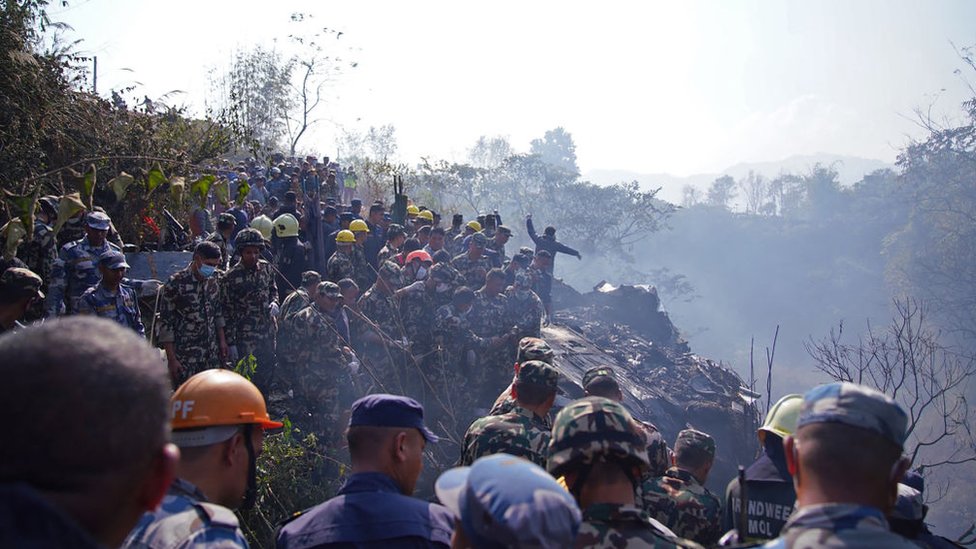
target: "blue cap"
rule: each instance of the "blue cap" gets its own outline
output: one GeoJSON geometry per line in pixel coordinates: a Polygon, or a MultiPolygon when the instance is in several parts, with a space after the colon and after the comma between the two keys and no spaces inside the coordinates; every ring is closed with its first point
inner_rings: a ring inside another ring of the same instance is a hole
{"type": "Polygon", "coordinates": [[[524,459],[502,453],[480,458],[470,467],[458,467],[444,472],[434,484],[437,498],[459,518],[465,533],[476,547],[528,547],[559,548],[572,546],[580,527],[582,519],[580,509],[572,496],[556,480],[540,467],[524,459]]]}
{"type": "Polygon", "coordinates": [[[355,219],[355,215],[351,212],[343,212],[339,214],[339,219],[342,221],[350,221],[350,222],[355,219]]]}
{"type": "Polygon", "coordinates": [[[430,431],[424,424],[423,419],[424,411],[422,405],[414,399],[408,397],[388,394],[374,394],[363,397],[352,404],[349,427],[361,426],[382,427],[394,427],[417,428],[429,443],[438,442],[439,438],[430,431]]]}
{"type": "Polygon", "coordinates": [[[362,204],[362,200],[357,198],[355,198],[351,200],[351,205],[354,206],[361,206],[362,204]]]}
{"type": "Polygon", "coordinates": [[[848,382],[837,382],[812,388],[804,395],[802,407],[796,428],[815,423],[840,423],[873,432],[902,448],[907,436],[907,415],[899,405],[890,397],[872,388],[848,382]]]}
{"type": "Polygon", "coordinates": [[[86,215],[86,222],[87,226],[93,229],[103,231],[109,230],[110,224],[110,219],[108,215],[102,212],[92,211],[86,215]]]}
{"type": "Polygon", "coordinates": [[[326,206],[323,210],[323,216],[333,215],[337,215],[337,210],[334,206],[328,205],[330,206],[326,206]]]}
{"type": "Polygon", "coordinates": [[[110,269],[128,268],[130,267],[127,263],[124,256],[120,251],[110,250],[99,256],[99,265],[110,269]]]}

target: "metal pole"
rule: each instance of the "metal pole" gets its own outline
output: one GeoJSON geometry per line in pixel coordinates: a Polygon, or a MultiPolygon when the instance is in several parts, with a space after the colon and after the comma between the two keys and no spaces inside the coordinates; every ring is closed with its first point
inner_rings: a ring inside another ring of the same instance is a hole
{"type": "Polygon", "coordinates": [[[93,56],[93,94],[97,94],[97,56],[93,56]]]}

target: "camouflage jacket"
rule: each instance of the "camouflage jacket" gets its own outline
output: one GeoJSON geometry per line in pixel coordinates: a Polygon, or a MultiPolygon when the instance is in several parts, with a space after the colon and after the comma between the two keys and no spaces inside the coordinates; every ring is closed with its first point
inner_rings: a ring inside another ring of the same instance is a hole
{"type": "MultiPolygon", "coordinates": [[[[394,295],[387,296],[374,287],[364,293],[359,300],[360,313],[377,325],[382,332],[381,337],[398,341],[405,337],[400,320],[398,300],[394,295]]],[[[370,326],[366,329],[375,332],[376,327],[370,326]]]]}
{"type": "Polygon", "coordinates": [[[336,282],[345,278],[354,278],[354,268],[352,256],[338,249],[327,262],[326,277],[327,281],[336,282]]]}
{"type": "Polygon", "coordinates": [[[673,537],[662,529],[642,510],[632,505],[608,504],[592,504],[583,511],[583,520],[575,544],[576,548],[608,549],[702,547],[695,543],[673,537]]]}
{"type": "Polygon", "coordinates": [[[313,304],[307,292],[303,287],[300,287],[287,295],[280,307],[279,317],[283,321],[292,315],[298,312],[302,309],[313,304]]]}
{"type": "Polygon", "coordinates": [[[396,249],[391,247],[387,244],[378,252],[377,259],[377,265],[382,265],[385,261],[390,260],[394,260],[394,257],[399,253],[396,249]]]}
{"type": "Polygon", "coordinates": [[[505,292],[508,299],[509,317],[515,324],[517,331],[515,341],[519,341],[524,337],[541,337],[541,325],[544,314],[544,306],[540,298],[532,290],[517,291],[512,286],[505,292]]]}
{"type": "Polygon", "coordinates": [[[189,267],[171,275],[160,291],[158,335],[157,342],[162,343],[173,343],[177,357],[184,366],[194,373],[200,370],[220,366],[217,328],[223,328],[225,324],[220,299],[220,272],[205,280],[198,280],[189,267]]]}
{"type": "Polygon", "coordinates": [[[714,545],[721,536],[721,501],[693,477],[691,473],[673,466],[661,477],[644,482],[642,486],[642,506],[649,515],[668,527],[678,536],[695,541],[704,545],[714,545]]]}
{"type": "Polygon", "coordinates": [[[400,318],[402,319],[406,336],[410,342],[414,353],[425,352],[433,346],[433,336],[434,316],[436,307],[433,292],[425,289],[425,291],[405,294],[400,300],[400,318]]]}
{"type": "Polygon", "coordinates": [[[278,301],[278,293],[274,274],[269,263],[259,259],[255,268],[250,269],[240,262],[223,275],[220,286],[223,315],[226,323],[225,332],[228,345],[241,345],[249,347],[273,335],[274,326],[269,309],[270,303],[278,301]]]}
{"type": "Polygon", "coordinates": [[[490,298],[483,288],[475,292],[475,300],[470,315],[473,322],[473,330],[482,337],[498,337],[506,335],[512,328],[514,323],[509,306],[508,298],[503,294],[498,294],[490,298]]]}
{"type": "Polygon", "coordinates": [[[671,452],[667,444],[662,435],[656,426],[650,423],[638,420],[637,422],[641,433],[645,440],[650,464],[649,470],[643,480],[647,480],[653,478],[663,476],[671,464],[671,452]]]}
{"type": "Polygon", "coordinates": [[[176,477],[159,507],[156,511],[144,514],[137,525],[129,534],[122,546],[126,549],[135,548],[216,548],[220,549],[247,548],[248,544],[240,529],[237,517],[233,511],[219,505],[208,502],[198,488],[182,479],[176,477]]]}
{"type": "Polygon", "coordinates": [[[763,544],[762,548],[794,548],[798,549],[807,547],[828,548],[879,548],[906,549],[919,547],[910,541],[890,531],[886,520],[882,512],[875,508],[849,504],[825,504],[800,508],[787,522],[782,531],[780,537],[763,544]]]}
{"type": "Polygon", "coordinates": [[[66,313],[72,314],[78,311],[78,302],[84,292],[89,288],[97,284],[100,279],[100,273],[97,266],[99,257],[107,251],[121,251],[119,247],[105,240],[101,246],[97,247],[92,246],[86,237],[64,245],[61,249],[52,269],[49,287],[50,291],[47,297],[47,305],[49,309],[53,306],[60,310],[62,302],[66,302],[66,313]]]}
{"type": "Polygon", "coordinates": [[[491,250],[497,254],[498,261],[500,262],[500,266],[505,264],[509,259],[506,253],[505,245],[497,243],[492,237],[488,241],[486,248],[487,250],[491,250]]]}
{"type": "Polygon", "coordinates": [[[229,245],[227,241],[219,231],[215,231],[206,238],[206,240],[215,243],[220,248],[221,258],[220,268],[227,271],[229,264],[229,245]]]}
{"type": "Polygon", "coordinates": [[[358,245],[354,245],[352,257],[353,271],[353,279],[360,288],[368,288],[375,282],[376,278],[375,271],[368,261],[363,247],[358,245]]]}
{"type": "Polygon", "coordinates": [[[454,306],[449,304],[438,308],[435,313],[434,326],[434,334],[435,340],[440,340],[448,354],[456,358],[465,350],[483,350],[487,348],[488,341],[474,333],[469,323],[470,312],[466,315],[459,315],[454,306]]]}
{"type": "Polygon", "coordinates": [[[294,365],[298,368],[315,369],[314,375],[327,380],[331,374],[334,384],[334,374],[344,370],[348,363],[343,357],[339,335],[329,314],[322,311],[314,304],[288,317],[282,325],[280,334],[279,357],[284,362],[294,365]]]}
{"type": "Polygon", "coordinates": [[[526,459],[542,467],[546,464],[548,446],[551,436],[551,431],[544,418],[520,406],[516,405],[512,411],[501,415],[484,417],[473,422],[465,434],[460,465],[470,465],[478,458],[499,453],[505,453],[526,459]]]}
{"type": "Polygon", "coordinates": [[[454,257],[451,263],[454,268],[461,274],[464,284],[473,290],[476,290],[484,286],[486,273],[492,268],[489,259],[484,255],[477,260],[473,260],[469,258],[467,253],[463,253],[454,257]]]}
{"type": "Polygon", "coordinates": [[[144,337],[145,332],[137,297],[134,290],[120,283],[117,293],[112,293],[100,283],[85,291],[79,302],[79,313],[94,315],[115,321],[121,325],[132,329],[144,337]]]}
{"type": "Polygon", "coordinates": [[[18,246],[17,255],[28,267],[32,271],[43,279],[41,290],[46,292],[54,265],[58,258],[58,250],[52,228],[41,221],[35,221],[34,226],[33,238],[29,241],[24,241],[18,246]]]}

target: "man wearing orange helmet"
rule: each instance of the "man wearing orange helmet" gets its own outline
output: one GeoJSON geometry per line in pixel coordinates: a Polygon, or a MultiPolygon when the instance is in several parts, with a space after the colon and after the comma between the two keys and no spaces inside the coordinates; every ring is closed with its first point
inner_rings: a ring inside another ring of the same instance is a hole
{"type": "Polygon", "coordinates": [[[171,398],[171,421],[173,442],[180,447],[181,455],[177,468],[177,476],[156,512],[146,513],[127,538],[123,547],[248,547],[232,509],[252,507],[256,493],[256,460],[263,448],[264,430],[281,427],[282,423],[270,420],[263,396],[250,381],[231,371],[213,369],[196,374],[179,387],[171,398]]]}

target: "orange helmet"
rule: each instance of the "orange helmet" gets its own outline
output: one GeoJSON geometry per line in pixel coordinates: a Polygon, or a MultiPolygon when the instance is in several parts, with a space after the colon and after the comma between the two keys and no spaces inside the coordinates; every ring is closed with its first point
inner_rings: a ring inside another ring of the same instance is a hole
{"type": "Polygon", "coordinates": [[[257,424],[264,428],[278,428],[284,425],[280,422],[272,421],[269,416],[263,396],[254,384],[242,376],[229,370],[211,369],[199,373],[191,377],[178,388],[171,397],[171,426],[174,431],[206,427],[257,424]]]}

